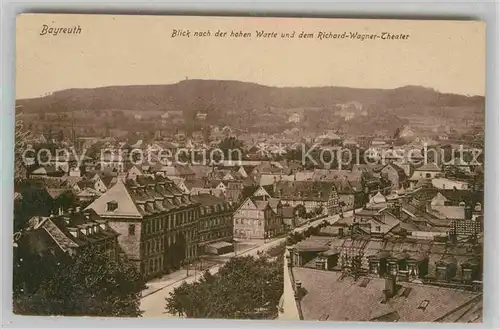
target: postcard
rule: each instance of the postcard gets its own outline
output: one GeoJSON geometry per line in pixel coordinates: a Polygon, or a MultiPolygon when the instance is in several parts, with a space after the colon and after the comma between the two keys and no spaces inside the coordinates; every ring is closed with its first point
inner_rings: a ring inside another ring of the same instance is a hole
{"type": "Polygon", "coordinates": [[[485,24],[480,21],[256,17],[154,16],[68,14],[20,14],[16,21],[16,108],[13,247],[13,312],[20,315],[301,320],[305,321],[482,322],[483,276],[485,61],[485,24]]]}

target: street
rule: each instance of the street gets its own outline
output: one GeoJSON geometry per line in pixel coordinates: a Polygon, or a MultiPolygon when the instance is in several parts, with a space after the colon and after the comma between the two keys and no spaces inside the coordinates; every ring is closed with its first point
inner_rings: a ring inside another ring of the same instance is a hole
{"type": "MultiPolygon", "coordinates": [[[[177,315],[165,313],[165,307],[166,303],[165,299],[175,288],[180,286],[184,282],[191,283],[200,278],[201,271],[196,271],[196,278],[194,269],[190,269],[188,278],[186,275],[186,270],[179,270],[169,275],[167,280],[156,281],[148,283],[148,288],[142,296],[140,308],[144,312],[142,317],[168,317],[177,318],[177,315]]],[[[261,245],[256,245],[245,250],[241,251],[237,251],[236,256],[255,256],[260,252],[266,251],[275,246],[285,241],[285,236],[268,242],[261,245]]],[[[294,229],[297,232],[302,232],[306,230],[310,227],[316,227],[325,220],[333,225],[341,216],[337,215],[330,216],[315,220],[294,229]]],[[[214,265],[208,269],[212,274],[216,273],[223,264],[228,261],[231,257],[235,257],[235,252],[225,255],[217,256],[218,264],[214,265]]],[[[352,214],[347,214],[343,216],[349,217],[352,214]]]]}
{"type": "MultiPolygon", "coordinates": [[[[200,278],[200,271],[197,271],[195,276],[194,268],[188,272],[190,276],[186,277],[186,270],[180,270],[172,273],[166,281],[159,281],[148,283],[148,287],[147,292],[142,295],[145,296],[141,299],[140,308],[143,312],[142,317],[156,317],[177,318],[177,315],[165,313],[166,297],[184,282],[191,283],[200,278]]],[[[269,241],[259,246],[254,247],[241,252],[237,252],[236,256],[257,256],[258,252],[263,252],[284,242],[285,238],[284,237],[269,241]]],[[[225,257],[224,255],[220,256],[220,263],[209,268],[210,273],[214,274],[218,272],[220,266],[226,262],[232,257],[236,257],[234,252],[225,257]]]]}

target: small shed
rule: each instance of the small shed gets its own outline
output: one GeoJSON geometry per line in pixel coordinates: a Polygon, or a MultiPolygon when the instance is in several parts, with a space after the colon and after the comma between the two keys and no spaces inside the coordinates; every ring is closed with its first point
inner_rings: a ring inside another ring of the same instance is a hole
{"type": "Polygon", "coordinates": [[[218,255],[229,253],[234,251],[234,245],[231,243],[223,241],[219,241],[221,242],[216,242],[205,246],[205,251],[207,254],[218,255]]]}

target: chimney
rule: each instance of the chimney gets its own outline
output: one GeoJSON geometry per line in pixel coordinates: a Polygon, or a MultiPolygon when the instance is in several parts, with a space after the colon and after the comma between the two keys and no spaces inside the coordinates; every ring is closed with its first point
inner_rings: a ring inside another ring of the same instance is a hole
{"type": "Polygon", "coordinates": [[[296,279],[295,285],[297,290],[300,290],[302,288],[302,284],[301,281],[297,280],[296,279]]]}
{"type": "Polygon", "coordinates": [[[62,207],[59,207],[58,211],[58,215],[60,216],[63,215],[64,211],[63,211],[62,207]]]}
{"type": "Polygon", "coordinates": [[[409,281],[409,271],[398,271],[398,281],[407,282],[409,281]]]}
{"type": "Polygon", "coordinates": [[[472,205],[469,203],[467,203],[464,210],[465,213],[463,214],[466,216],[464,216],[466,220],[472,220],[472,216],[473,210],[472,205]]]}
{"type": "Polygon", "coordinates": [[[436,280],[441,281],[446,281],[447,279],[447,271],[448,269],[445,263],[440,263],[436,265],[436,280]]]}
{"type": "Polygon", "coordinates": [[[462,268],[462,274],[463,272],[462,278],[466,283],[470,283],[472,280],[472,268],[466,265],[463,265],[462,268]]]}
{"type": "Polygon", "coordinates": [[[324,270],[325,268],[326,263],[326,259],[322,258],[318,258],[316,261],[315,266],[316,264],[316,269],[320,270],[324,270]]]}
{"type": "Polygon", "coordinates": [[[384,300],[386,301],[393,297],[396,293],[397,288],[396,283],[396,276],[391,275],[387,277],[386,276],[385,283],[384,295],[385,299],[384,300]]]}
{"type": "Polygon", "coordinates": [[[81,207],[79,205],[78,207],[77,205],[76,210],[77,213],[81,211],[81,207]]]}

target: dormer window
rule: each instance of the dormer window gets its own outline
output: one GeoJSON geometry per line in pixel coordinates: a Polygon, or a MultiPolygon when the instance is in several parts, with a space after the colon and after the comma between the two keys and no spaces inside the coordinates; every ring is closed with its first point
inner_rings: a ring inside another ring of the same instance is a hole
{"type": "Polygon", "coordinates": [[[116,210],[118,207],[118,203],[115,201],[111,201],[107,203],[107,211],[111,211],[109,212],[116,210]]]}

